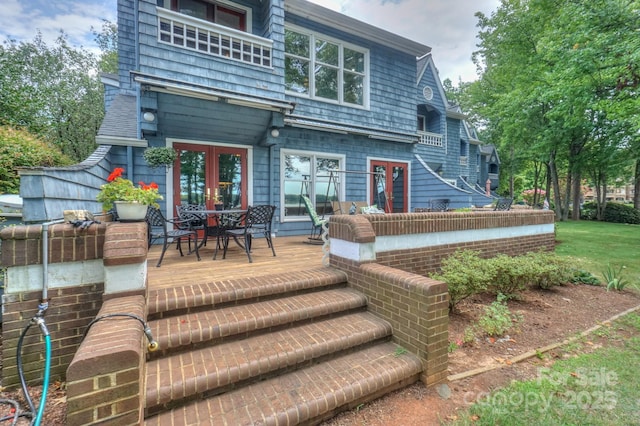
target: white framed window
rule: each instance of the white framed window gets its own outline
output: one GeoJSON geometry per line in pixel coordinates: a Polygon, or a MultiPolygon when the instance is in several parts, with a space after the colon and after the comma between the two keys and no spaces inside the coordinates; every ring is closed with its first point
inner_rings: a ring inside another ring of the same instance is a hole
{"type": "Polygon", "coordinates": [[[369,96],[369,51],[320,34],[316,34],[296,27],[286,27],[285,32],[285,89],[289,94],[308,97],[314,99],[357,107],[368,108],[369,96]]]}
{"type": "Polygon", "coordinates": [[[281,178],[281,212],[283,220],[308,219],[308,214],[302,202],[301,195],[308,195],[318,214],[322,216],[331,213],[331,201],[339,201],[339,194],[344,193],[342,174],[330,172],[344,169],[345,159],[344,155],[321,153],[316,153],[304,151],[281,150],[281,168],[280,172],[281,178]]]}
{"type": "Polygon", "coordinates": [[[241,31],[251,32],[251,9],[225,0],[219,0],[215,1],[207,0],[163,0],[163,7],[187,15],[241,31]]]}
{"type": "Polygon", "coordinates": [[[426,123],[426,117],[423,115],[418,114],[417,117],[417,130],[423,132],[427,130],[426,123]]]}

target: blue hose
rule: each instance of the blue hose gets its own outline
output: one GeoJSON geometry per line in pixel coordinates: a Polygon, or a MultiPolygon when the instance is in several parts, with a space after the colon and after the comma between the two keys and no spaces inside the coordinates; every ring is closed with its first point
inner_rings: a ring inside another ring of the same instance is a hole
{"type": "Polygon", "coordinates": [[[43,416],[45,408],[47,395],[48,391],[49,381],[51,362],[51,337],[47,331],[44,337],[45,339],[45,365],[44,374],[43,389],[41,399],[39,405],[37,414],[32,424],[36,426],[39,426],[43,416]]]}
{"type": "Polygon", "coordinates": [[[45,364],[43,382],[43,388],[37,414],[32,423],[32,425],[39,426],[43,416],[45,407],[48,390],[51,362],[51,337],[43,317],[41,316],[36,316],[34,320],[40,328],[45,340],[45,364]]]}

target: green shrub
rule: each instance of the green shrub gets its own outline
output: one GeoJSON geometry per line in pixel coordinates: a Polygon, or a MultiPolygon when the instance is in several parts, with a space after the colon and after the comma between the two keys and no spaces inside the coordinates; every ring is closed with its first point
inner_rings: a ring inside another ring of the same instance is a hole
{"type": "Polygon", "coordinates": [[[631,206],[628,206],[624,204],[613,202],[608,202],[605,207],[603,220],[606,222],[636,224],[640,224],[640,210],[636,209],[631,206]]]}
{"type": "Polygon", "coordinates": [[[543,289],[548,289],[557,285],[564,285],[572,279],[572,271],[569,263],[566,259],[549,252],[530,252],[524,255],[512,257],[502,254],[488,260],[490,264],[490,271],[493,277],[487,289],[493,294],[502,294],[507,298],[517,298],[519,293],[523,291],[528,287],[539,287],[543,289]]]}
{"type": "Polygon", "coordinates": [[[518,325],[522,322],[522,315],[518,314],[512,314],[506,304],[506,296],[498,293],[497,300],[490,305],[485,307],[483,314],[478,321],[478,325],[488,336],[502,336],[511,328],[518,325]]]}
{"type": "Polygon", "coordinates": [[[543,289],[548,289],[554,286],[564,285],[572,280],[573,273],[569,259],[558,256],[553,252],[531,252],[521,256],[521,260],[530,264],[528,285],[539,287],[543,289]]]}
{"type": "Polygon", "coordinates": [[[526,289],[526,283],[530,276],[530,269],[528,264],[517,257],[512,257],[502,254],[486,260],[487,264],[492,276],[491,282],[488,287],[489,292],[496,295],[501,294],[506,298],[517,298],[518,293],[526,289]]]}
{"type": "Polygon", "coordinates": [[[583,220],[596,220],[597,218],[597,204],[594,202],[586,202],[582,204],[580,212],[580,218],[583,220]]]}
{"type": "Polygon", "coordinates": [[[458,250],[448,257],[442,260],[440,273],[432,274],[432,278],[444,282],[448,285],[449,297],[450,295],[449,306],[450,310],[455,309],[456,304],[468,297],[485,290],[491,278],[491,274],[487,270],[487,262],[479,257],[479,251],[467,250],[458,250]]]}
{"type": "Polygon", "coordinates": [[[20,180],[17,171],[17,167],[59,166],[68,165],[72,163],[70,159],[61,153],[57,147],[40,139],[26,131],[6,126],[0,126],[0,165],[0,193],[13,193],[17,194],[19,191],[20,180]]]}
{"type": "Polygon", "coordinates": [[[582,284],[600,286],[600,280],[588,271],[580,269],[576,269],[573,271],[573,275],[569,282],[577,284],[582,284]]]}

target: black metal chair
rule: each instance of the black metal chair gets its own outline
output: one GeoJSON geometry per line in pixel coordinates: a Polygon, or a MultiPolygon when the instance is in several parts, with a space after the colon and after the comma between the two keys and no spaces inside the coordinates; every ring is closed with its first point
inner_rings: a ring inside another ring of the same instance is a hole
{"type": "Polygon", "coordinates": [[[194,239],[194,249],[197,259],[200,260],[198,249],[197,231],[188,226],[190,220],[194,218],[187,218],[184,220],[177,218],[167,219],[158,208],[149,206],[147,213],[146,219],[148,226],[148,244],[150,248],[153,241],[163,239],[163,245],[162,252],[156,266],[160,267],[167,248],[173,241],[177,241],[177,248],[182,256],[184,256],[181,245],[182,239],[188,239],[189,248],[191,243],[191,238],[194,239]]]}
{"type": "Polygon", "coordinates": [[[450,200],[448,199],[433,199],[431,200],[430,201],[430,211],[437,212],[444,212],[448,211],[449,207],[450,200]]]}
{"type": "Polygon", "coordinates": [[[499,198],[496,202],[496,204],[494,208],[494,211],[506,211],[510,210],[513,200],[512,198],[499,198]]]}
{"type": "MultiPolygon", "coordinates": [[[[205,210],[205,206],[198,204],[181,204],[176,206],[176,213],[179,220],[181,222],[180,227],[182,229],[190,229],[198,231],[202,231],[202,241],[200,242],[200,246],[206,246],[208,233],[208,227],[206,214],[198,212],[205,210]]],[[[189,244],[189,250],[191,253],[191,248],[189,244]]]]}
{"type": "MultiPolygon", "coordinates": [[[[244,219],[244,223],[241,227],[238,223],[232,222],[226,224],[223,236],[223,260],[226,256],[230,238],[233,238],[235,242],[245,249],[247,255],[250,263],[252,263],[251,252],[252,242],[255,236],[260,236],[265,238],[269,247],[272,251],[274,257],[276,254],[271,236],[272,228],[272,221],[276,207],[271,205],[259,205],[255,206],[249,206],[244,219]]],[[[217,247],[214,256],[215,260],[217,252],[217,247]]]]}

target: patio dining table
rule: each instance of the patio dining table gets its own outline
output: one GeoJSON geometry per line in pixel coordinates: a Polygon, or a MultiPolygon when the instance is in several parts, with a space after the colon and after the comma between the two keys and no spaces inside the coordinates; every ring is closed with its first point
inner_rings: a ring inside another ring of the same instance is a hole
{"type": "MultiPolygon", "coordinates": [[[[196,213],[203,214],[208,218],[204,222],[205,226],[205,235],[202,241],[201,245],[205,244],[208,236],[216,236],[216,253],[217,255],[219,237],[224,235],[225,230],[236,228],[240,222],[241,223],[247,211],[246,209],[225,209],[221,210],[201,210],[196,213]],[[209,226],[208,219],[209,218],[213,218],[215,224],[209,226]]],[[[245,248],[238,242],[238,243],[243,250],[245,248]]]]}

